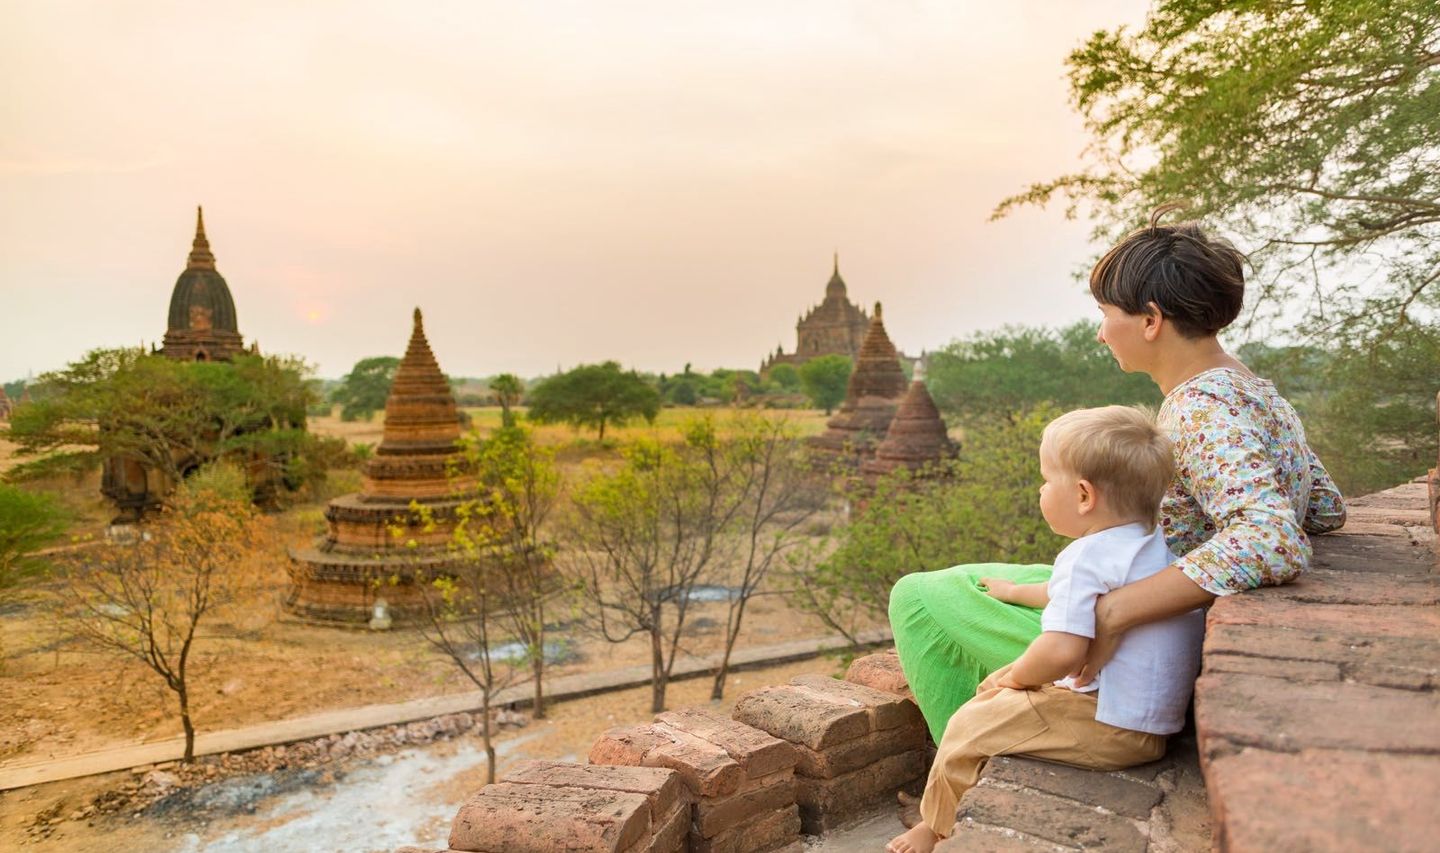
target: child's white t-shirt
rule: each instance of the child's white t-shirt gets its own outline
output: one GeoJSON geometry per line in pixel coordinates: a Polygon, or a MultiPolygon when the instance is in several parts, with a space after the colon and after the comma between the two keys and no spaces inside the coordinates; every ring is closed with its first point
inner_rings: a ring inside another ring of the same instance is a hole
{"type": "MultiPolygon", "coordinates": [[[[1116,727],[1166,736],[1180,730],[1199,669],[1204,631],[1204,610],[1196,610],[1170,619],[1137,627],[1124,635],[1113,658],[1084,691],[1099,690],[1096,720],[1116,727]]],[[[1058,555],[1047,587],[1050,599],[1041,616],[1041,630],[1065,632],[1093,639],[1095,632],[1095,609],[1098,596],[1157,573],[1175,560],[1158,528],[1151,530],[1140,524],[1126,524],[1076,539],[1058,555]]],[[[1076,689],[1068,677],[1056,685],[1076,689]]]]}

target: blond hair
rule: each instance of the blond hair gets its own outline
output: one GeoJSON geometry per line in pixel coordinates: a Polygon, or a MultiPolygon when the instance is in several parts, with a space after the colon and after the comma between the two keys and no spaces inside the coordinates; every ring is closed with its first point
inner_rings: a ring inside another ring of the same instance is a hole
{"type": "Polygon", "coordinates": [[[1160,504],[1174,474],[1173,444],[1157,427],[1152,413],[1142,408],[1113,405],[1072,411],[1057,418],[1047,425],[1042,436],[1042,450],[1062,469],[1090,482],[1105,493],[1105,498],[1116,511],[1128,517],[1147,520],[1153,525],[1158,518],[1160,504]]]}

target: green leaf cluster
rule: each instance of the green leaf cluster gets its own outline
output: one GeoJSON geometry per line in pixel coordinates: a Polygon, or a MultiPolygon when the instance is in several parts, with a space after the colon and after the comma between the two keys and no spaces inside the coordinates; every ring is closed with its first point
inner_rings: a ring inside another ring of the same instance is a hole
{"type": "Polygon", "coordinates": [[[342,378],[339,384],[331,393],[330,401],[341,406],[341,417],[343,421],[370,420],[375,412],[384,409],[400,359],[392,356],[379,356],[362,359],[356,363],[350,372],[342,378]]]}
{"type": "Polygon", "coordinates": [[[844,400],[853,366],[852,360],[845,356],[832,354],[811,359],[803,364],[798,370],[798,377],[802,388],[814,407],[824,409],[827,415],[844,400]]]}
{"type": "Polygon", "coordinates": [[[543,380],[530,391],[529,418],[538,423],[567,423],[578,428],[596,429],[599,440],[603,441],[606,427],[610,425],[623,425],[637,418],[653,422],[660,409],[660,396],[656,389],[636,372],[623,370],[617,362],[609,361],[599,364],[583,365],[543,380]]]}
{"type": "Polygon", "coordinates": [[[57,500],[47,494],[25,490],[18,486],[0,483],[0,597],[17,587],[27,579],[43,573],[49,564],[35,553],[59,541],[67,530],[69,517],[57,500]]]}

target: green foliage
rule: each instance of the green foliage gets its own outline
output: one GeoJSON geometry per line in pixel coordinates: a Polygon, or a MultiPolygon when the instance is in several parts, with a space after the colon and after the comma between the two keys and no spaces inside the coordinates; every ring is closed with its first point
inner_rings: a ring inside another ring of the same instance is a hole
{"type": "Polygon", "coordinates": [[[512,409],[520,403],[524,390],[524,383],[517,375],[509,373],[504,373],[496,376],[489,381],[489,386],[502,410],[502,425],[508,427],[514,425],[515,421],[512,409]]]}
{"type": "Polygon", "coordinates": [[[1359,339],[1328,351],[1313,347],[1274,348],[1251,344],[1240,352],[1252,369],[1270,378],[1303,416],[1308,441],[1346,495],[1365,494],[1404,482],[1434,465],[1437,457],[1436,377],[1440,375],[1440,326],[1406,323],[1373,340],[1359,339]]]}
{"type": "Polygon", "coordinates": [[[1100,235],[1112,242],[1119,232],[1144,224],[1149,210],[1162,202],[1189,201],[1190,214],[1225,232],[1242,236],[1260,277],[1260,293],[1247,301],[1260,319],[1272,319],[1303,301],[1308,305],[1308,331],[1321,334],[1341,322],[1388,329],[1410,316],[1434,318],[1440,292],[1440,60],[1440,5],[1431,0],[1221,3],[1214,0],[1160,0],[1140,28],[1098,32],[1068,57],[1071,93],[1093,139],[1088,169],[1031,187],[997,207],[997,217],[1022,204],[1044,204],[1063,196],[1072,215],[1085,206],[1101,218],[1100,235]]]}
{"type": "Polygon", "coordinates": [[[806,361],[798,370],[799,379],[802,387],[814,406],[825,410],[827,415],[844,400],[850,375],[853,368],[851,360],[847,357],[839,355],[826,355],[806,361]]]}
{"type": "Polygon", "coordinates": [[[961,458],[947,465],[946,476],[915,481],[904,469],[878,483],[873,493],[860,499],[851,523],[836,530],[836,548],[811,571],[797,578],[793,597],[797,605],[817,613],[833,626],[850,633],[861,617],[884,617],[892,584],[905,574],[979,562],[1051,562],[1065,541],[1049,529],[1038,508],[1038,489],[1041,483],[1038,453],[1043,427],[1060,412],[1047,405],[1010,417],[993,417],[969,432],[961,458]]]}
{"type": "Polygon", "coordinates": [[[48,564],[43,558],[35,556],[35,552],[55,543],[64,536],[69,520],[66,512],[51,495],[25,490],[17,486],[0,483],[0,597],[17,587],[27,579],[45,572],[48,564]]]}
{"type": "Polygon", "coordinates": [[[1096,339],[1097,323],[1082,320],[1064,328],[1008,327],[996,332],[982,332],[952,343],[930,356],[926,380],[938,408],[967,426],[998,413],[1002,416],[1043,403],[1051,403],[1063,410],[1110,404],[1143,404],[1157,407],[1162,397],[1151,379],[1142,373],[1126,374],[1117,366],[1107,347],[1096,339]]]}
{"type": "Polygon", "coordinates": [[[381,356],[362,359],[355,364],[350,373],[343,377],[339,385],[331,392],[331,401],[342,406],[341,417],[343,421],[369,420],[375,412],[384,409],[400,359],[392,356],[381,356]]]}
{"type": "Polygon", "coordinates": [[[603,441],[606,425],[622,425],[638,417],[652,423],[659,411],[660,397],[658,391],[634,371],[624,371],[617,362],[608,361],[601,364],[583,365],[544,380],[531,390],[529,417],[537,423],[568,423],[578,428],[591,428],[597,430],[598,438],[603,441]]]}
{"type": "Polygon", "coordinates": [[[801,388],[801,380],[799,372],[794,365],[783,363],[776,365],[769,370],[768,378],[783,392],[798,392],[801,388]]]}
{"type": "Polygon", "coordinates": [[[223,458],[257,473],[266,469],[266,482],[319,476],[308,460],[320,447],[305,430],[305,412],[317,394],[300,359],[243,355],[231,363],[178,361],[132,349],[94,350],[64,370],[42,375],[33,389],[34,402],[17,410],[8,436],[27,460],[9,474],[17,480],[60,472],[88,470],[113,457],[134,458],[178,484],[195,467],[223,458]]]}

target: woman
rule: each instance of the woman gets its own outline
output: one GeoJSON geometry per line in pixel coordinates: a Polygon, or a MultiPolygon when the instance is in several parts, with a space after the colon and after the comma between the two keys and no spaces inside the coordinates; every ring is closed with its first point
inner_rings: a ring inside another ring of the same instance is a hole
{"type": "MultiPolygon", "coordinates": [[[[1306,442],[1299,418],[1270,382],[1257,377],[1221,347],[1216,335],[1238,317],[1244,295],[1243,256],[1225,240],[1208,236],[1196,223],[1157,224],[1170,206],[1152,213],[1150,227],[1131,233],[1105,255],[1091,272],[1090,289],[1103,315],[1099,335],[1124,371],[1149,374],[1165,395],[1157,420],[1175,444],[1177,474],[1162,505],[1161,522],[1177,561],[1158,574],[1100,598],[1095,639],[1078,683],[1089,683],[1127,630],[1210,604],[1218,596],[1291,581],[1305,570],[1312,552],[1306,534],[1338,529],[1345,522],[1344,500],[1306,442]]],[[[987,595],[981,578],[996,577],[1029,584],[1048,579],[1050,567],[983,564],[905,576],[891,590],[890,617],[903,669],[937,743],[948,720],[989,672],[1013,661],[1039,632],[1039,611],[1001,603],[987,595]]]]}

